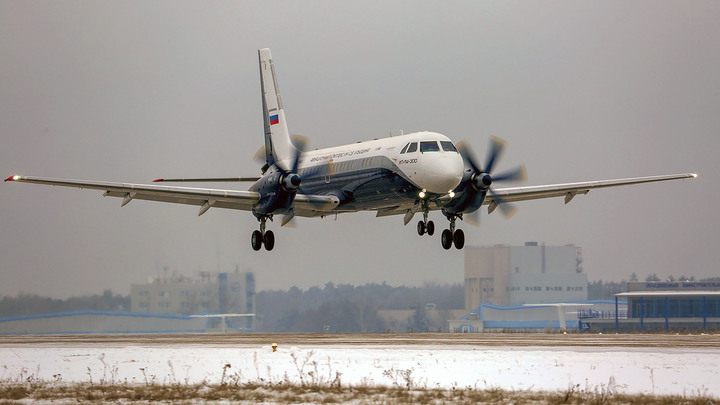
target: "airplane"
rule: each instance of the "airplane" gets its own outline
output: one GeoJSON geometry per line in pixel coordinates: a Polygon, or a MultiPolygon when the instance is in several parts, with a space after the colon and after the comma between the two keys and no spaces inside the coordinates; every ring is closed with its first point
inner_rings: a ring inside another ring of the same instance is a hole
{"type": "Polygon", "coordinates": [[[304,139],[290,136],[270,50],[266,48],[258,50],[264,129],[264,144],[256,157],[265,161],[259,177],[182,178],[158,179],[153,182],[252,182],[248,190],[205,188],[60,179],[14,175],[4,181],[71,187],[104,191],[104,196],[122,198],[121,207],[135,199],[200,206],[198,216],[213,208],[220,208],[250,211],[259,222],[259,228],[251,233],[251,249],[271,251],[275,245],[274,232],[267,229],[267,221],[282,215],[281,228],[295,217],[324,217],[330,215],[363,211],[375,211],[377,217],[401,215],[406,226],[419,211],[423,217],[417,224],[417,235],[434,235],[435,223],[428,219],[430,211],[440,210],[450,224],[441,232],[441,245],[446,250],[454,246],[461,250],[465,244],[464,232],[457,227],[457,219],[478,223],[480,206],[486,205],[490,214],[497,208],[509,219],[516,210],[513,202],[556,197],[563,197],[566,205],[578,194],[585,194],[594,189],[698,177],[695,173],[690,173],[558,184],[502,188],[492,187],[496,183],[527,180],[524,165],[495,175],[495,168],[505,148],[505,141],[492,136],[485,165],[480,165],[468,145],[463,142],[456,144],[440,133],[424,131],[317,150],[306,151],[304,139]]]}

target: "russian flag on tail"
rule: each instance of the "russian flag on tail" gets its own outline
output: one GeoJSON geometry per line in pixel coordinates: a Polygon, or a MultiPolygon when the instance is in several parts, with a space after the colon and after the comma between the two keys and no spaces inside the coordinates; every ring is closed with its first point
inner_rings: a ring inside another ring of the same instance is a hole
{"type": "Polygon", "coordinates": [[[276,114],[271,116],[270,117],[270,125],[278,124],[279,122],[279,118],[278,114],[276,114]]]}

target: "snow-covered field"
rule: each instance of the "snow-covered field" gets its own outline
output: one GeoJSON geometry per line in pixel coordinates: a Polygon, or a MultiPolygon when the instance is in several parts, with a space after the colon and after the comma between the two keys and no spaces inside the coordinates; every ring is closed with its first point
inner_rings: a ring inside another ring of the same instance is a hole
{"type": "Polygon", "coordinates": [[[274,352],[269,344],[210,344],[156,343],[150,344],[113,342],[91,343],[61,342],[48,343],[0,344],[0,379],[6,381],[22,381],[29,377],[47,381],[124,383],[191,384],[205,381],[209,383],[282,382],[328,384],[338,381],[345,385],[392,385],[434,388],[500,388],[510,390],[566,390],[573,384],[582,390],[609,390],[620,393],[671,394],[691,396],[702,395],[720,397],[720,351],[713,347],[685,348],[666,347],[568,346],[498,346],[413,344],[371,345],[337,344],[281,346],[274,352]]]}

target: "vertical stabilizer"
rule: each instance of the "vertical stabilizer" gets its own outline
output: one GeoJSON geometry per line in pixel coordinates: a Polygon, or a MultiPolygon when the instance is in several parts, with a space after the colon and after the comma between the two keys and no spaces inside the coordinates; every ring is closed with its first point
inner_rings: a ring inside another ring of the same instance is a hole
{"type": "Polygon", "coordinates": [[[274,164],[278,161],[290,161],[295,154],[295,148],[291,141],[283,108],[271,55],[270,49],[259,49],[259,61],[261,80],[262,99],[264,119],[265,143],[265,152],[266,162],[270,165],[274,164]]]}

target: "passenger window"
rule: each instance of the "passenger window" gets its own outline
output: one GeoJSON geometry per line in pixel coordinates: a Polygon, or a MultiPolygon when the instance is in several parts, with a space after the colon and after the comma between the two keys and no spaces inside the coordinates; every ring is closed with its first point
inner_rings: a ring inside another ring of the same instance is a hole
{"type": "Polygon", "coordinates": [[[428,152],[434,152],[439,151],[439,148],[437,142],[433,141],[424,141],[420,143],[420,151],[421,153],[428,152]]]}
{"type": "Polygon", "coordinates": [[[407,154],[408,153],[416,152],[417,150],[417,144],[418,143],[414,142],[410,144],[407,150],[407,154]]]}
{"type": "Polygon", "coordinates": [[[457,152],[457,150],[453,144],[449,141],[442,141],[440,142],[444,151],[451,152],[457,152]]]}
{"type": "Polygon", "coordinates": [[[402,154],[406,153],[406,149],[407,150],[409,145],[411,144],[409,143],[405,145],[401,151],[400,154],[402,154]]]}

